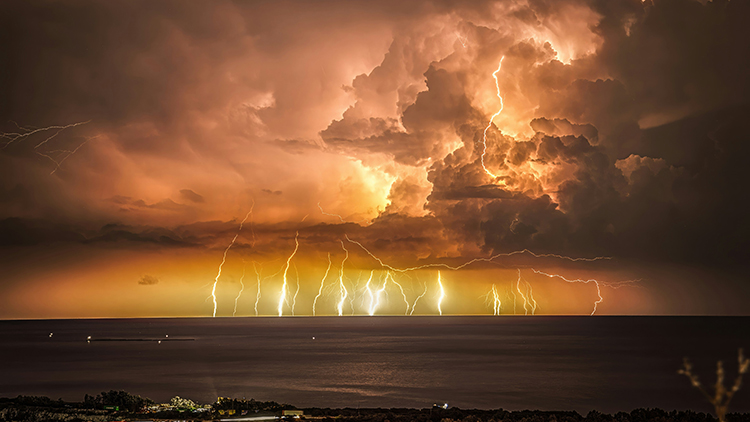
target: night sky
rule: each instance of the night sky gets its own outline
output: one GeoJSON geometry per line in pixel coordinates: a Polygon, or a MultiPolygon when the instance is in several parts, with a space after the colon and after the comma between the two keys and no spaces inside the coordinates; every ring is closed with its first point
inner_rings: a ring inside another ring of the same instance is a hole
{"type": "Polygon", "coordinates": [[[750,102],[750,2],[742,0],[703,2],[683,0],[545,0],[482,2],[414,1],[346,2],[230,1],[11,1],[0,4],[0,318],[45,318],[244,315],[457,314],[748,314],[750,230],[747,208],[750,102]]]}

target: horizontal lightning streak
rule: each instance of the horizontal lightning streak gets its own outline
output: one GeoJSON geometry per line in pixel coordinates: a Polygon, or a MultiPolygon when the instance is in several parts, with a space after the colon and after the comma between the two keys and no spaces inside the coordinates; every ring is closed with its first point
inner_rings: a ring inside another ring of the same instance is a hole
{"type": "Polygon", "coordinates": [[[40,148],[55,138],[62,132],[67,129],[83,125],[91,122],[89,121],[75,123],[67,125],[57,125],[39,128],[29,129],[19,126],[17,123],[13,122],[21,132],[12,132],[0,133],[0,139],[7,140],[0,149],[4,149],[17,141],[21,141],[38,133],[49,131],[56,131],[38,143],[33,147],[36,154],[42,157],[49,159],[54,165],[50,175],[54,174],[68,158],[76,153],[89,141],[98,138],[99,135],[89,137],[85,137],[84,141],[79,144],[73,149],[63,149],[42,151],[40,148]]]}
{"type": "Polygon", "coordinates": [[[593,279],[586,280],[580,279],[568,279],[561,275],[555,274],[551,274],[541,271],[536,270],[532,268],[532,271],[538,274],[546,276],[552,278],[558,278],[569,283],[582,283],[587,284],[592,282],[595,284],[598,298],[598,300],[594,302],[594,306],[592,311],[590,315],[594,315],[597,310],[598,305],[603,302],[603,297],[601,296],[600,281],[593,279]]]}
{"type": "Polygon", "coordinates": [[[404,268],[397,268],[387,264],[371,252],[363,245],[359,242],[352,239],[345,235],[346,239],[350,242],[358,246],[371,257],[379,263],[382,267],[392,271],[401,273],[423,269],[432,268],[445,268],[451,270],[459,270],[477,262],[491,262],[496,259],[502,257],[508,257],[525,253],[537,258],[553,258],[575,262],[584,261],[582,262],[589,262],[612,259],[609,257],[580,258],[575,258],[554,254],[538,254],[526,249],[505,253],[496,254],[488,258],[475,258],[457,266],[452,266],[442,263],[425,264],[420,266],[404,268]]]}
{"type": "MultiPolygon", "coordinates": [[[[91,122],[91,120],[83,122],[80,122],[62,126],[60,125],[56,125],[38,128],[29,131],[18,133],[9,132],[5,133],[0,133],[0,137],[8,140],[0,149],[4,149],[13,143],[29,137],[37,133],[53,130],[58,130],[54,134],[39,143],[35,147],[35,149],[43,145],[56,136],[61,131],[86,124],[91,122]]],[[[20,127],[18,128],[23,130],[25,129],[20,127]]]]}
{"type": "MultiPolygon", "coordinates": [[[[342,223],[347,223],[347,222],[341,215],[337,214],[328,213],[324,211],[322,207],[320,202],[318,202],[317,205],[321,213],[321,214],[332,217],[336,217],[342,223]]],[[[364,219],[356,222],[352,222],[355,224],[368,223],[372,220],[368,219],[364,219]]]]}

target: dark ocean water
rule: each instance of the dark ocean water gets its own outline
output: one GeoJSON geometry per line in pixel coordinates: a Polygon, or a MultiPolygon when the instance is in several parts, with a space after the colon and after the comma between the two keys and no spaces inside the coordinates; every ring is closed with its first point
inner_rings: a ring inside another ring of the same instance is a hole
{"type": "MultiPolygon", "coordinates": [[[[176,395],[210,403],[220,396],[287,402],[302,407],[426,407],[438,402],[465,408],[541,409],[614,412],[642,407],[712,411],[685,377],[677,374],[684,356],[690,356],[703,383],[714,383],[716,359],[724,359],[730,381],[735,380],[737,347],[746,346],[750,354],[750,317],[323,317],[315,318],[215,318],[111,320],[0,321],[0,396],[39,395],[81,401],[84,395],[118,388],[163,402],[176,395]],[[191,338],[195,341],[139,341],[87,342],[85,338],[164,338],[191,338]]],[[[730,410],[750,412],[750,378],[736,396],[730,410]]]]}

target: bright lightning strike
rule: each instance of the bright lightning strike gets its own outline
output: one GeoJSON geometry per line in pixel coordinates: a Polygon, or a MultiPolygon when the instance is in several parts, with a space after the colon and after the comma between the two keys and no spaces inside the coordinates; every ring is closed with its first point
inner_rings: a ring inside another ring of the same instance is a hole
{"type": "Polygon", "coordinates": [[[330,251],[328,254],[328,265],[323,277],[321,281],[318,293],[314,299],[312,309],[312,315],[315,316],[316,314],[316,307],[317,301],[322,294],[324,286],[325,281],[328,276],[330,270],[332,265],[331,256],[330,251]]]}
{"type": "Polygon", "coordinates": [[[488,294],[488,298],[489,298],[489,294],[492,294],[493,298],[493,315],[500,315],[501,306],[501,302],[500,298],[499,293],[495,284],[493,284],[491,290],[488,294]]]}
{"type": "Polygon", "coordinates": [[[256,274],[257,283],[257,287],[256,300],[254,306],[255,315],[258,316],[258,305],[261,298],[261,283],[262,265],[260,271],[258,269],[256,265],[256,262],[253,262],[253,267],[256,274]]]}
{"type": "Polygon", "coordinates": [[[353,284],[353,287],[349,296],[349,304],[351,311],[351,315],[354,315],[355,311],[355,304],[357,299],[357,295],[360,289],[359,288],[360,283],[362,274],[362,271],[360,271],[356,283],[353,284]]]}
{"type": "Polygon", "coordinates": [[[389,277],[392,282],[392,283],[396,285],[399,289],[403,299],[406,305],[405,315],[409,315],[409,311],[410,305],[407,299],[403,286],[395,280],[392,273],[388,270],[386,277],[386,281],[387,283],[389,277]]]}
{"type": "Polygon", "coordinates": [[[495,118],[500,115],[504,108],[503,99],[500,93],[499,82],[497,77],[497,73],[501,70],[503,59],[504,61],[504,55],[500,61],[497,69],[492,75],[495,81],[497,96],[500,101],[500,108],[490,119],[487,126],[484,130],[483,135],[483,147],[481,157],[481,164],[485,172],[494,179],[499,177],[488,170],[485,164],[485,158],[487,147],[487,132],[491,127],[495,118]]]}
{"type": "Polygon", "coordinates": [[[349,256],[349,251],[345,247],[343,241],[340,241],[342,247],[346,254],[341,264],[339,282],[340,292],[341,298],[338,304],[337,308],[338,312],[338,316],[343,316],[343,309],[344,303],[348,295],[348,292],[346,288],[343,280],[344,272],[344,265],[347,260],[349,256]]]}
{"type": "Polygon", "coordinates": [[[283,316],[283,306],[286,300],[287,293],[286,292],[288,281],[287,283],[287,278],[288,272],[291,262],[293,258],[297,252],[299,247],[299,240],[298,242],[299,231],[297,231],[295,235],[295,247],[292,253],[287,260],[285,268],[283,274],[283,282],[280,294],[278,305],[278,316],[283,316]]]}
{"type": "Polygon", "coordinates": [[[424,297],[427,292],[427,284],[425,281],[424,285],[424,289],[423,293],[416,298],[411,308],[411,313],[410,311],[409,315],[412,315],[414,312],[417,302],[423,297],[424,297]]]}
{"type": "Polygon", "coordinates": [[[367,289],[370,297],[369,315],[373,316],[380,304],[381,294],[385,291],[387,284],[387,278],[383,283],[382,287],[381,287],[373,293],[369,288],[369,284],[372,279],[374,272],[374,270],[371,271],[370,279],[368,279],[367,289]]]}
{"type": "Polygon", "coordinates": [[[374,270],[371,270],[371,273],[365,285],[365,290],[366,290],[369,297],[370,302],[369,309],[369,314],[371,317],[374,313],[373,307],[374,303],[374,295],[370,287],[370,283],[371,283],[374,272],[374,270]]]}
{"type": "MultiPolygon", "coordinates": [[[[530,302],[531,301],[527,299],[527,295],[524,295],[520,288],[521,277],[521,273],[519,268],[518,271],[518,278],[516,284],[516,290],[523,300],[524,302],[524,308],[525,314],[523,315],[528,315],[529,310],[529,306],[532,310],[532,315],[534,314],[535,306],[531,307],[530,302]]],[[[528,294],[528,290],[527,288],[527,292],[528,294]]]]}
{"type": "Polygon", "coordinates": [[[526,297],[528,298],[530,307],[531,307],[531,311],[532,315],[534,315],[538,307],[537,303],[533,296],[533,289],[531,285],[528,281],[525,281],[526,287],[526,297]]]}
{"type": "Polygon", "coordinates": [[[295,314],[295,312],[297,297],[299,293],[300,289],[300,283],[298,269],[295,263],[294,265],[296,280],[296,290],[292,300],[291,313],[293,317],[295,314]]]}
{"type": "Polygon", "coordinates": [[[246,263],[243,262],[243,269],[241,277],[239,281],[241,286],[241,288],[237,295],[235,299],[234,305],[233,316],[236,316],[238,301],[240,298],[243,292],[245,287],[244,283],[244,279],[246,271],[246,263]]]}
{"type": "MultiPolygon", "coordinates": [[[[472,259],[460,265],[453,266],[442,263],[432,263],[414,267],[402,268],[396,268],[386,263],[370,251],[361,243],[352,239],[345,235],[346,239],[350,242],[358,246],[373,259],[379,263],[381,267],[389,270],[387,275],[400,289],[407,307],[406,314],[409,314],[409,304],[406,298],[403,287],[395,281],[391,272],[407,273],[406,272],[437,267],[452,270],[459,270],[477,262],[491,262],[500,257],[508,257],[521,254],[528,254],[535,258],[553,258],[575,262],[589,262],[612,259],[604,256],[589,258],[576,258],[554,254],[538,254],[526,249],[505,253],[500,253],[487,258],[478,258],[472,259]]],[[[527,287],[527,296],[520,289],[520,268],[519,270],[519,280],[514,287],[511,282],[511,292],[514,298],[514,315],[516,310],[516,294],[515,290],[521,295],[524,301],[524,309],[526,314],[531,310],[533,315],[538,306],[536,302],[533,298],[533,292],[531,287],[526,281],[527,287]]],[[[565,279],[561,276],[551,275],[534,270],[535,272],[553,277],[559,277],[569,282],[582,282],[587,283],[591,281],[596,282],[599,299],[594,305],[594,313],[598,304],[602,302],[599,285],[595,280],[569,280],[565,279]]],[[[628,285],[635,282],[630,280],[620,284],[624,285],[628,285]]]]}
{"type": "Polygon", "coordinates": [[[442,303],[445,297],[445,291],[442,284],[441,275],[440,271],[438,271],[438,278],[437,282],[439,287],[440,295],[437,301],[437,306],[439,314],[440,315],[442,315],[442,303]]]}
{"type": "Polygon", "coordinates": [[[217,284],[219,279],[221,275],[222,269],[226,261],[227,254],[236,241],[241,231],[244,224],[247,220],[253,211],[254,203],[250,210],[240,224],[237,234],[233,238],[232,240],[223,253],[223,257],[218,269],[217,275],[213,284],[211,294],[212,299],[213,303],[213,312],[212,317],[216,317],[217,308],[216,291],[217,284]]]}

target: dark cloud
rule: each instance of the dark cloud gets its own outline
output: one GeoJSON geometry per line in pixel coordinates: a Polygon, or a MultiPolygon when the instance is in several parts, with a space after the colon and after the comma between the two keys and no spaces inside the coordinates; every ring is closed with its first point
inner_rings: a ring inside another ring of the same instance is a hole
{"type": "MultiPolygon", "coordinates": [[[[128,211],[148,209],[177,212],[184,211],[190,207],[183,204],[178,203],[168,198],[162,200],[151,204],[142,199],[136,199],[125,196],[117,195],[109,199],[111,202],[120,206],[121,206],[120,211],[128,211]]],[[[194,202],[201,202],[203,197],[188,190],[192,195],[189,195],[182,191],[180,192],[182,196],[194,202]]]]}
{"type": "Polygon", "coordinates": [[[698,2],[669,0],[654,2],[653,6],[643,9],[634,2],[594,2],[594,7],[604,16],[597,29],[605,40],[597,56],[613,77],[622,82],[637,105],[640,114],[689,106],[694,111],[747,102],[750,97],[750,83],[744,71],[750,64],[750,36],[747,21],[750,11],[750,4],[745,1],[716,1],[703,4],[698,2]]]}
{"type": "Polygon", "coordinates": [[[108,224],[103,227],[96,233],[88,239],[86,239],[85,243],[121,244],[127,247],[136,247],[139,245],[148,245],[168,247],[177,247],[198,246],[197,239],[193,236],[164,228],[158,227],[136,227],[118,224],[108,224]]]}
{"type": "Polygon", "coordinates": [[[50,243],[71,242],[84,242],[87,236],[71,227],[58,224],[44,220],[32,220],[14,217],[0,220],[0,241],[4,247],[27,246],[50,243]]]}
{"type": "Polygon", "coordinates": [[[153,276],[149,275],[144,275],[139,279],[138,284],[141,285],[153,285],[158,284],[160,280],[157,278],[153,276]]]}
{"type": "Polygon", "coordinates": [[[197,203],[205,203],[205,198],[201,195],[189,189],[181,189],[180,192],[181,196],[186,199],[192,202],[197,203]]]}
{"type": "Polygon", "coordinates": [[[598,143],[598,130],[592,124],[573,124],[565,119],[549,119],[542,117],[531,120],[530,125],[535,132],[556,136],[564,136],[568,135],[577,136],[584,136],[591,142],[595,144],[598,143]]]}

